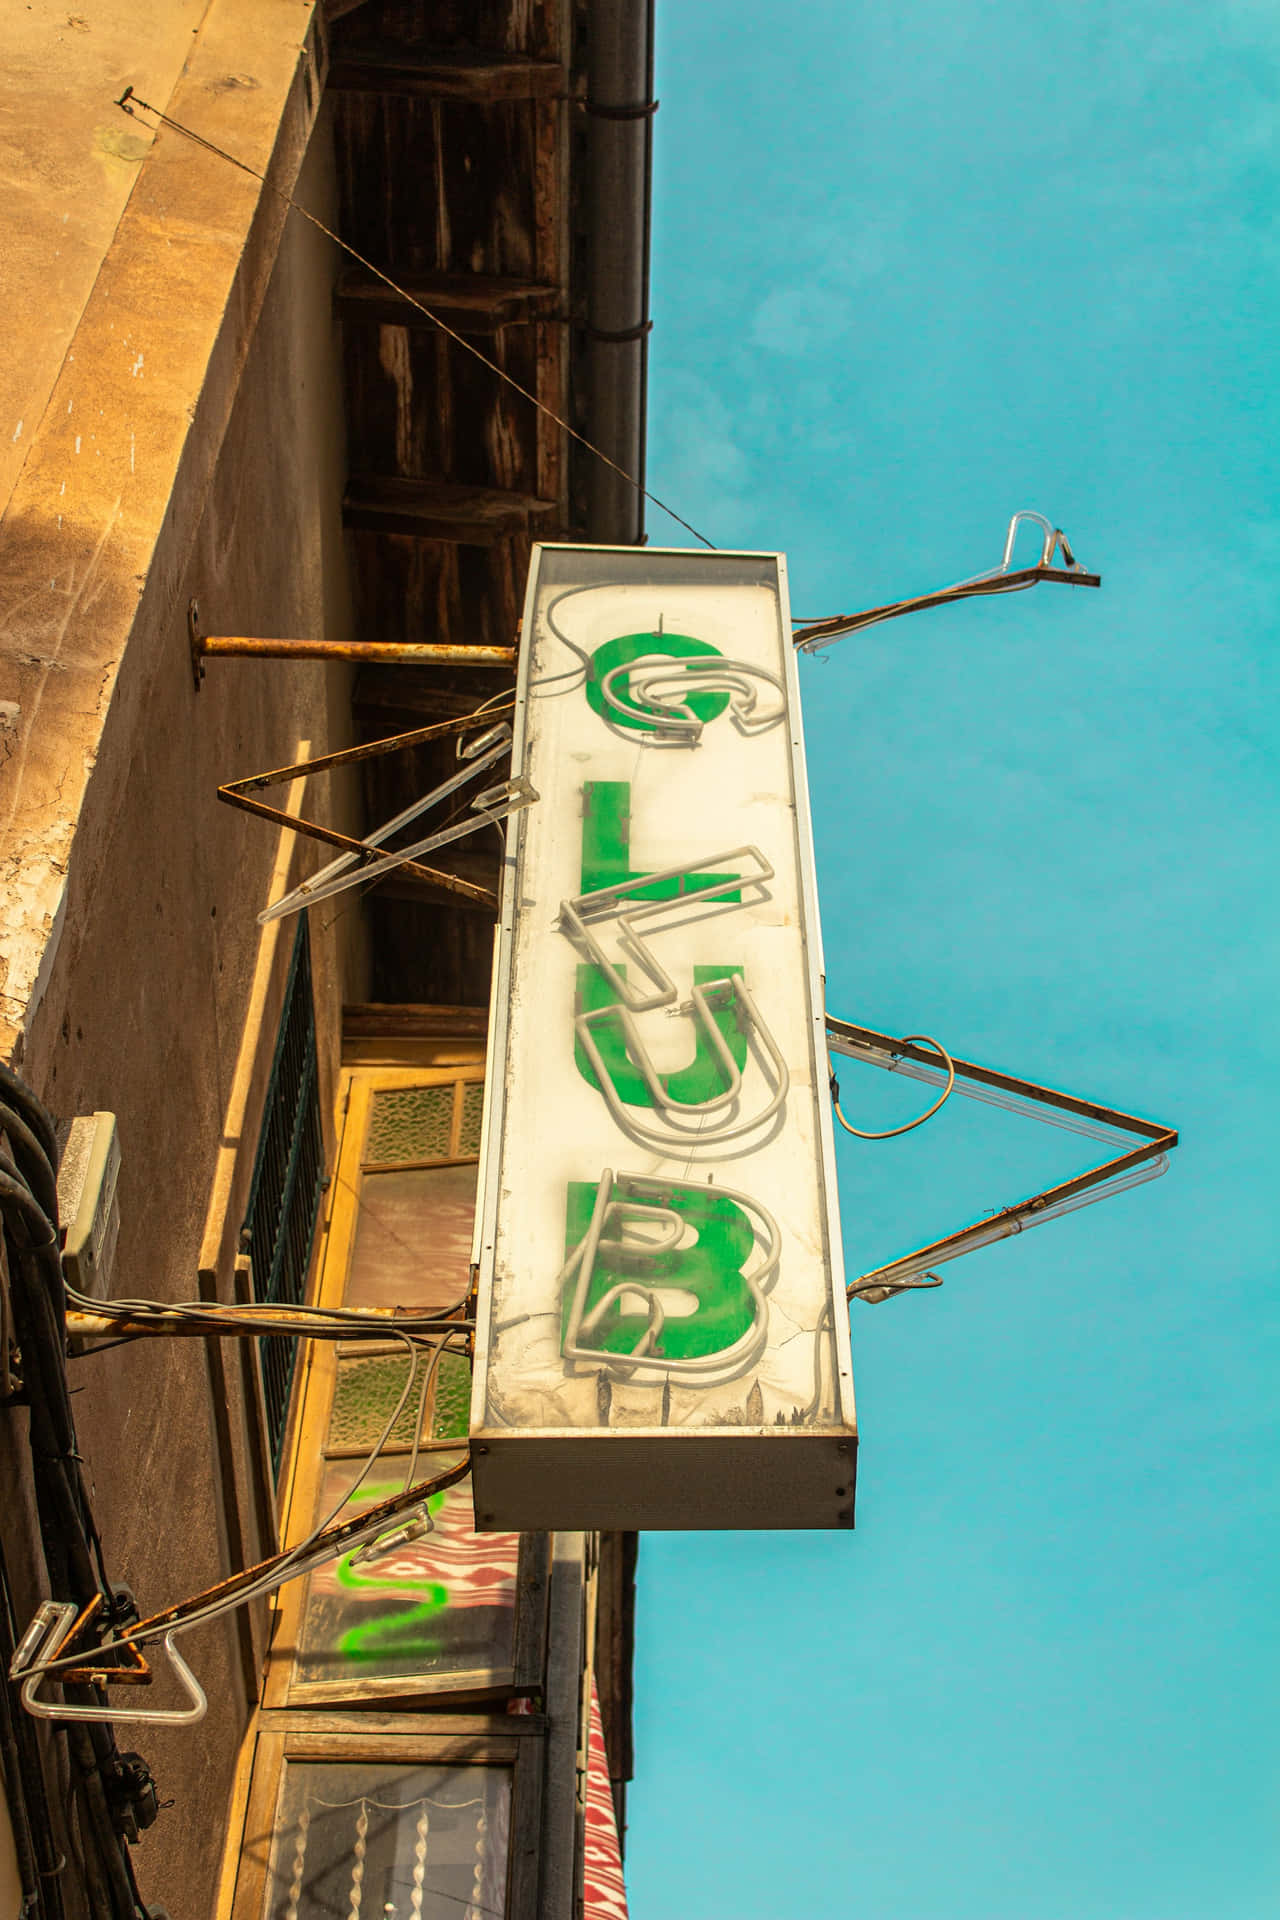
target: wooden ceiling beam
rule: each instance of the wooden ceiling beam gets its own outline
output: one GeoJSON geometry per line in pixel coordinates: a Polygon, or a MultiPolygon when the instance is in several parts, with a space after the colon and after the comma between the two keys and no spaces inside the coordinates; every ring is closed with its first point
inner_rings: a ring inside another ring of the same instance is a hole
{"type": "MultiPolygon", "coordinates": [[[[398,283],[411,296],[458,331],[467,334],[492,334],[507,325],[560,317],[564,297],[556,286],[493,276],[461,274],[399,274],[398,283]]],[[[372,273],[355,271],[344,274],[336,291],[336,307],[341,319],[359,324],[386,324],[430,328],[432,321],[372,273]]]]}
{"type": "Polygon", "coordinates": [[[445,675],[434,669],[368,666],[358,670],[352,693],[352,709],[369,716],[370,730],[379,737],[388,730],[387,714],[405,715],[405,721],[451,719],[469,715],[483,702],[491,699],[502,684],[500,675],[487,668],[452,669],[445,675]]]}
{"type": "Polygon", "coordinates": [[[351,476],[344,501],[344,524],[351,529],[404,535],[438,542],[485,547],[495,546],[518,532],[546,535],[561,513],[558,502],[519,492],[385,476],[351,476]]]}
{"type": "MultiPolygon", "coordinates": [[[[496,906],[418,879],[399,868],[371,889],[370,893],[383,900],[424,905],[438,905],[462,912],[496,913],[496,906]]],[[[486,864],[476,861],[467,863],[467,872],[452,876],[484,888],[496,897],[500,879],[500,864],[495,860],[486,864]]]]}
{"type": "Polygon", "coordinates": [[[349,1003],[343,1006],[343,1038],[405,1037],[439,1039],[484,1038],[487,1032],[488,1012],[486,1006],[467,1006],[414,1004],[349,1003]]]}
{"type": "Polygon", "coordinates": [[[401,45],[376,43],[335,49],[326,85],[339,92],[392,93],[480,105],[556,98],[567,94],[569,76],[561,63],[502,55],[471,56],[414,49],[401,45]]]}

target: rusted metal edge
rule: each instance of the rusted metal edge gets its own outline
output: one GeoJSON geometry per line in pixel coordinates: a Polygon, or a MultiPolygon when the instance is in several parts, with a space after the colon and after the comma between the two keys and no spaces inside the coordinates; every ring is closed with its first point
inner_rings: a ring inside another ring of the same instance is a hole
{"type": "MultiPolygon", "coordinates": [[[[126,1641],[112,1644],[128,1658],[129,1664],[121,1667],[70,1667],[60,1673],[59,1678],[65,1684],[113,1682],[140,1685],[151,1685],[154,1677],[151,1667],[139,1649],[126,1641]]],[[[78,1643],[84,1639],[93,1620],[99,1614],[105,1598],[99,1591],[87,1604],[72,1622],[50,1658],[58,1660],[78,1651],[78,1643]]],[[[87,1644],[84,1649],[86,1656],[98,1650],[87,1644]]]]}
{"type": "Polygon", "coordinates": [[[304,761],[225,784],[225,791],[242,794],[255,791],[305,775],[378,757],[440,738],[480,729],[514,710],[515,698],[514,693],[499,705],[487,707],[482,715],[469,714],[434,723],[397,735],[343,749],[304,761]]]}
{"type": "MultiPolygon", "coordinates": [[[[57,1677],[64,1682],[75,1679],[103,1686],[118,1682],[151,1683],[151,1669],[136,1642],[144,1633],[149,1639],[179,1627],[187,1618],[235,1599],[236,1595],[279,1573],[281,1585],[289,1576],[288,1564],[299,1552],[296,1547],[276,1554],[252,1567],[244,1568],[203,1591],[115,1633],[112,1638],[84,1651],[93,1664],[59,1671],[57,1677]],[[118,1655],[128,1654],[133,1664],[127,1669],[109,1663],[118,1655]]],[[[406,1488],[340,1524],[328,1528],[309,1543],[303,1567],[311,1565],[319,1551],[329,1549],[336,1558],[346,1541],[383,1520],[390,1521],[436,1492],[458,1483],[470,1473],[469,1443],[465,1439],[423,1440],[419,1452],[465,1452],[466,1458],[426,1482],[406,1488]]],[[[73,1624],[54,1659],[82,1632],[95,1608],[92,1602],[73,1624]]]]}
{"type": "MultiPolygon", "coordinates": [[[[420,1452],[437,1451],[465,1452],[466,1459],[428,1481],[404,1489],[338,1525],[325,1529],[308,1547],[308,1561],[322,1549],[331,1549],[335,1558],[349,1538],[384,1520],[389,1521],[429,1496],[463,1480],[472,1470],[466,1436],[449,1441],[425,1440],[420,1443],[420,1452]]],[[[141,1621],[121,1635],[121,1639],[169,1629],[189,1615],[232,1597],[247,1586],[254,1585],[279,1570],[292,1558],[297,1549],[287,1549],[253,1566],[238,1571],[210,1588],[141,1621]]]]}
{"type": "Polygon", "coordinates": [[[395,871],[408,874],[496,913],[499,908],[498,894],[448,873],[400,858],[393,852],[251,799],[248,794],[308,774],[385,755],[435,739],[472,731],[514,708],[514,694],[497,706],[487,707],[483,713],[462,715],[377,741],[362,744],[220,785],[216,795],[224,802],[348,852],[358,853],[374,879],[378,863],[394,863],[395,871]]]}
{"type": "MultiPolygon", "coordinates": [[[[957,1078],[965,1078],[1127,1131],[1138,1133],[1153,1140],[1166,1138],[1172,1132],[1169,1128],[1033,1082],[954,1057],[957,1078]]],[[[909,1058],[935,1070],[939,1064],[937,1054],[910,1042],[826,1014],[825,1020],[828,1036],[838,1041],[845,1040],[901,1058],[909,1058]]]]}

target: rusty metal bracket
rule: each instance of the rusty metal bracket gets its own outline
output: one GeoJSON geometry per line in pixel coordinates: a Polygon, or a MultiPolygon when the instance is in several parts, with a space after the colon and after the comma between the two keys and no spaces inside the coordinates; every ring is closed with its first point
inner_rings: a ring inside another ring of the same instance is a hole
{"type": "Polygon", "coordinates": [[[187,611],[187,629],[190,658],[195,690],[199,692],[204,678],[203,653],[203,640],[200,629],[200,613],[198,601],[194,597],[189,600],[187,611]]]}
{"type": "MultiPolygon", "coordinates": [[[[1027,1115],[1105,1141],[1115,1132],[1139,1136],[1143,1144],[1107,1160],[1087,1172],[979,1220],[856,1279],[847,1288],[848,1296],[876,1304],[931,1277],[931,1269],[966,1253],[1164,1173],[1168,1154],[1179,1144],[1176,1130],[1016,1077],[953,1056],[956,1092],[1008,1108],[1014,1100],[1024,1102],[1033,1110],[1027,1115]]],[[[826,1015],[827,1044],[834,1052],[892,1071],[902,1071],[931,1085],[942,1080],[935,1056],[914,1043],[826,1015]]]]}
{"type": "Polygon", "coordinates": [[[33,1717],[56,1721],[141,1722],[152,1724],[191,1725],[203,1718],[207,1710],[207,1697],[195,1675],[174,1646],[171,1635],[162,1635],[161,1646],[188,1699],[185,1707],[158,1708],[133,1705],[114,1708],[106,1704],[106,1688],[115,1682],[151,1686],[155,1674],[144,1656],[125,1633],[98,1646],[84,1646],[86,1662],[90,1656],[124,1655],[128,1665],[58,1665],[58,1679],[65,1685],[91,1685],[100,1697],[91,1704],[44,1699],[39,1690],[51,1662],[65,1662],[79,1652],[87,1629],[100,1607],[100,1595],[79,1611],[74,1602],[46,1601],[41,1605],[12,1659],[9,1678],[20,1682],[23,1708],[33,1717]]]}
{"type": "MultiPolygon", "coordinates": [[[[216,791],[223,802],[351,854],[369,865],[392,862],[397,857],[367,843],[250,797],[254,792],[304,776],[378,757],[440,738],[474,731],[514,708],[514,695],[501,704],[488,705],[482,715],[473,714],[432,724],[374,742],[366,743],[223,784],[216,791]]],[[[412,860],[398,860],[398,869],[497,913],[499,904],[496,893],[412,860]]]]}
{"type": "Polygon", "coordinates": [[[204,660],[214,657],[341,662],[369,665],[464,666],[514,670],[517,660],[516,647],[433,643],[364,641],[336,641],[313,638],[270,638],[236,635],[207,635],[202,632],[198,600],[190,599],[187,612],[188,639],[194,684],[198,692],[205,677],[204,660]]]}
{"type": "Polygon", "coordinates": [[[422,1483],[411,1485],[340,1523],[328,1525],[301,1543],[226,1577],[211,1588],[135,1623],[97,1644],[80,1645],[102,1604],[101,1595],[82,1610],[73,1602],[47,1601],[41,1604],[14,1652],[8,1678],[21,1685],[21,1701],[27,1712],[40,1719],[114,1722],[128,1720],[191,1725],[207,1712],[207,1700],[199,1681],[173,1645],[174,1635],[297,1578],[349,1550],[370,1544],[393,1548],[404,1535],[397,1522],[412,1524],[411,1509],[424,1509],[428,1498],[465,1478],[470,1473],[470,1454],[466,1439],[421,1441],[420,1451],[463,1453],[463,1459],[422,1483]],[[110,1708],[104,1695],[112,1682],[150,1683],[153,1675],[139,1647],[158,1641],[188,1696],[188,1706],[170,1709],[110,1708]],[[89,1705],[45,1700],[39,1696],[40,1683],[51,1674],[64,1684],[89,1684],[103,1697],[89,1705]],[[128,1667],[117,1664],[122,1653],[130,1657],[128,1667]]]}
{"type": "Polygon", "coordinates": [[[525,776],[518,776],[476,793],[464,818],[432,833],[402,849],[390,849],[384,844],[390,837],[507,752],[511,741],[510,728],[503,726],[504,739],[470,765],[368,835],[361,844],[362,854],[344,853],[257,915],[261,925],[291,914],[390,871],[412,866],[417,856],[473,834],[486,825],[498,825],[512,813],[537,802],[540,796],[525,776]]]}
{"type": "Polygon", "coordinates": [[[1008,526],[1002,560],[998,566],[931,593],[868,609],[862,612],[809,622],[793,631],[792,641],[798,652],[813,653],[851,633],[912,612],[921,611],[956,600],[1027,589],[1043,581],[1095,588],[1101,585],[1101,575],[1089,573],[1077,562],[1065,534],[1039,513],[1024,509],[1013,514],[1008,526]],[[1043,531],[1040,561],[1030,567],[1010,570],[1019,524],[1033,523],[1043,531]],[[1063,565],[1053,564],[1060,549],[1063,565]]]}

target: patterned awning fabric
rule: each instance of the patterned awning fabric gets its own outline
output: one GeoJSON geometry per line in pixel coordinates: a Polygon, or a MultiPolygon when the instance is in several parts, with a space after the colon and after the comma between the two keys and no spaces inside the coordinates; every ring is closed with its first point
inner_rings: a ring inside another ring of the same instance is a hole
{"type": "Polygon", "coordinates": [[[616,1819],[597,1691],[593,1678],[591,1704],[585,1818],[584,1879],[584,1920],[627,1920],[627,1902],[616,1819]]]}

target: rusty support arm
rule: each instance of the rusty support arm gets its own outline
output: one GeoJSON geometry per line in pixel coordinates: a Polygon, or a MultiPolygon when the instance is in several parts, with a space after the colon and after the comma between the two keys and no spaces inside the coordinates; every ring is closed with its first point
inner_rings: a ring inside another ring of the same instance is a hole
{"type": "Polygon", "coordinates": [[[471,1346],[471,1323],[407,1316],[394,1309],[368,1308],[342,1319],[327,1319],[320,1313],[302,1315],[294,1307],[274,1307],[265,1303],[239,1308],[137,1312],[104,1304],[103,1311],[68,1306],[64,1323],[69,1339],[116,1339],[152,1336],[199,1338],[254,1338],[267,1335],[285,1335],[298,1338],[351,1341],[368,1338],[386,1343],[404,1334],[448,1341],[453,1334],[462,1335],[465,1346],[471,1346]]]}
{"type": "MultiPolygon", "coordinates": [[[[421,1439],[418,1453],[463,1453],[466,1457],[424,1482],[405,1488],[347,1520],[328,1527],[314,1537],[250,1567],[239,1570],[208,1589],[115,1632],[95,1646],[89,1639],[95,1620],[101,1618],[101,1595],[80,1611],[51,1657],[19,1666],[16,1655],[12,1678],[41,1671],[54,1672],[63,1683],[92,1682],[102,1688],[118,1682],[149,1685],[154,1677],[140,1645],[182,1629],[188,1622],[223,1612],[238,1602],[268,1591],[340,1554],[350,1542],[364,1538],[437,1493],[461,1481],[471,1470],[467,1439],[421,1439]],[[128,1668],[118,1665],[121,1655],[130,1661],[128,1668]]],[[[102,1719],[123,1717],[103,1710],[102,1719]]]]}
{"type": "Polygon", "coordinates": [[[228,657],[421,666],[469,666],[513,670],[517,660],[516,647],[438,643],[339,641],[311,638],[268,638],[252,636],[207,635],[201,631],[199,603],[193,598],[187,608],[187,626],[193,676],[197,691],[204,677],[204,659],[211,657],[228,657]]]}
{"type": "MultiPolygon", "coordinates": [[[[1065,1182],[979,1220],[855,1280],[848,1289],[848,1295],[878,1301],[912,1283],[912,1275],[1024,1228],[1095,1188],[1102,1187],[1169,1153],[1178,1143],[1177,1130],[954,1057],[955,1078],[1136,1136],[1144,1143],[1065,1182]]],[[[892,1066],[906,1058],[931,1071],[937,1071],[937,1058],[919,1045],[829,1016],[826,1020],[828,1043],[835,1051],[879,1065],[892,1066]]]]}
{"type": "Polygon", "coordinates": [[[419,665],[469,665],[511,669],[516,664],[515,648],[463,644],[324,641],[317,639],[270,638],[207,635],[199,638],[196,650],[200,656],[300,659],[362,663],[419,665]]]}
{"type": "Polygon", "coordinates": [[[446,890],[496,913],[500,907],[497,895],[489,889],[476,886],[456,876],[410,861],[399,861],[392,851],[369,847],[367,843],[253,800],[230,785],[218,788],[218,798],[229,804],[344,851],[358,854],[367,865],[367,878],[375,881],[379,865],[396,864],[398,872],[410,874],[429,884],[446,890]]]}
{"type": "MultiPolygon", "coordinates": [[[[219,786],[217,793],[221,801],[346,851],[359,853],[370,868],[370,878],[376,878],[376,862],[394,859],[392,854],[249,797],[250,793],[309,774],[359,762],[423,744],[434,739],[471,732],[506,714],[515,706],[513,696],[499,704],[487,705],[481,714],[470,714],[431,724],[390,738],[358,745],[219,786]]],[[[497,894],[453,875],[415,862],[401,862],[397,870],[453,893],[475,905],[497,912],[497,894]]]]}
{"type": "Polygon", "coordinates": [[[210,657],[228,657],[423,666],[474,666],[512,670],[517,658],[515,647],[431,643],[353,642],[308,639],[197,635],[191,644],[196,673],[202,677],[201,661],[210,657]]]}

